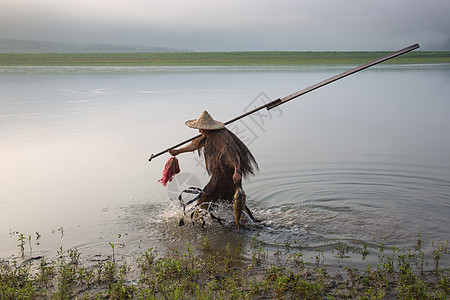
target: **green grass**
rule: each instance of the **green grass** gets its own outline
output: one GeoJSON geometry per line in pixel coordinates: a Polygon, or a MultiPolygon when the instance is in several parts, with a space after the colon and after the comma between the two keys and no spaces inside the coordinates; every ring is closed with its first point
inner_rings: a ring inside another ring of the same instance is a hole
{"type": "MultiPolygon", "coordinates": [[[[362,64],[385,55],[390,52],[294,52],[268,51],[266,52],[178,52],[144,53],[31,53],[0,53],[0,66],[217,66],[240,65],[322,65],[344,64],[355,65],[362,64]]],[[[434,52],[414,51],[385,62],[399,64],[419,64],[450,63],[450,51],[434,52]]]]}
{"type": "MultiPolygon", "coordinates": [[[[317,251],[317,257],[304,262],[301,247],[279,246],[286,249],[275,254],[277,263],[267,261],[267,250],[257,238],[253,239],[249,254],[240,247],[232,249],[227,245],[227,253],[223,257],[210,249],[208,241],[203,241],[194,251],[188,244],[185,251],[173,249],[164,255],[153,249],[149,249],[136,258],[133,263],[117,262],[112,258],[98,263],[92,266],[83,266],[78,249],[65,250],[60,249],[56,258],[52,260],[42,258],[34,262],[0,261],[0,299],[262,299],[448,299],[450,291],[449,286],[450,269],[439,267],[440,258],[447,255],[448,241],[434,245],[432,269],[427,271],[423,269],[423,255],[422,242],[419,235],[417,246],[411,249],[392,247],[392,252],[380,244],[378,257],[380,262],[375,266],[368,265],[366,269],[342,268],[336,272],[329,272],[321,257],[321,251],[317,251]],[[247,254],[251,255],[253,259],[244,259],[247,254]]],[[[336,250],[341,251],[344,247],[338,246],[336,250]]]]}

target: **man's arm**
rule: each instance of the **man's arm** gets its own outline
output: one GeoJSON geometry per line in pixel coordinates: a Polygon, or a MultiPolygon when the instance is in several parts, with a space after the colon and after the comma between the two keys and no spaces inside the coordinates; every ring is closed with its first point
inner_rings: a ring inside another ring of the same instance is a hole
{"type": "Polygon", "coordinates": [[[181,153],[187,152],[191,152],[197,150],[197,145],[193,140],[190,144],[182,148],[178,149],[174,149],[167,151],[171,154],[169,155],[175,156],[181,153]]]}

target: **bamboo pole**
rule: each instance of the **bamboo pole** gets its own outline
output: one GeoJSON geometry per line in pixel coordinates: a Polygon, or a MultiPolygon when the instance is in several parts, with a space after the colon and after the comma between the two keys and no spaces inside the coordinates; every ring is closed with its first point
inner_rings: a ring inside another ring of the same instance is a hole
{"type": "MultiPolygon", "coordinates": [[[[265,108],[268,110],[272,109],[287,102],[303,95],[326,85],[350,75],[368,68],[385,61],[396,57],[416,49],[420,47],[418,43],[389,54],[377,59],[344,72],[336,75],[299,91],[289,95],[283,98],[279,98],[272,101],[234,118],[224,123],[226,125],[227,125],[245,117],[258,111],[265,108]]],[[[199,134],[164,150],[156,154],[151,154],[149,161],[167,152],[191,141],[201,136],[200,134],[199,134]]]]}

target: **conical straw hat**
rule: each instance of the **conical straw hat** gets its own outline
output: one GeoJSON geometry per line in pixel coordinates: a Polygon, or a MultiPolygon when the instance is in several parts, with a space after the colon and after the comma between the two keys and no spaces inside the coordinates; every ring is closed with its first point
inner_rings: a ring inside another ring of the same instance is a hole
{"type": "Polygon", "coordinates": [[[203,113],[195,120],[189,120],[184,123],[189,127],[197,129],[212,130],[216,130],[221,129],[225,127],[223,123],[219,121],[214,120],[207,111],[203,111],[203,113]]]}

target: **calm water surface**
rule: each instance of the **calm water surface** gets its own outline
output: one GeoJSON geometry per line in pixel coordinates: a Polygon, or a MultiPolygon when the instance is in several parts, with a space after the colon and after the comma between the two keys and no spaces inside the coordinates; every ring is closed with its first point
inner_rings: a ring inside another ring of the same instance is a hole
{"type": "Polygon", "coordinates": [[[415,65],[377,66],[322,88],[269,112],[265,111],[228,126],[249,145],[260,166],[260,172],[245,183],[249,206],[264,223],[260,225],[249,222],[246,229],[238,233],[233,231],[232,216],[228,207],[217,212],[230,221],[224,228],[209,222],[205,229],[189,224],[181,228],[177,226],[181,211],[175,200],[181,190],[191,185],[203,187],[208,181],[201,159],[190,153],[179,156],[182,172],[166,188],[157,183],[168,155],[147,162],[149,156],[198,133],[184,126],[184,121],[196,118],[205,108],[217,119],[224,121],[271,100],[282,97],[346,70],[352,66],[264,67],[0,67],[0,257],[18,257],[19,251],[17,237],[21,233],[32,238],[32,255],[52,257],[61,246],[65,249],[76,248],[87,254],[110,254],[109,241],[120,244],[119,252],[126,257],[137,255],[151,246],[163,250],[196,242],[208,237],[213,248],[220,250],[227,244],[248,247],[255,236],[269,248],[288,243],[305,245],[311,250],[331,248],[339,242],[358,248],[364,241],[371,252],[376,253],[378,243],[408,247],[414,245],[419,233],[428,246],[449,239],[450,187],[450,84],[450,65],[415,65]]]}

